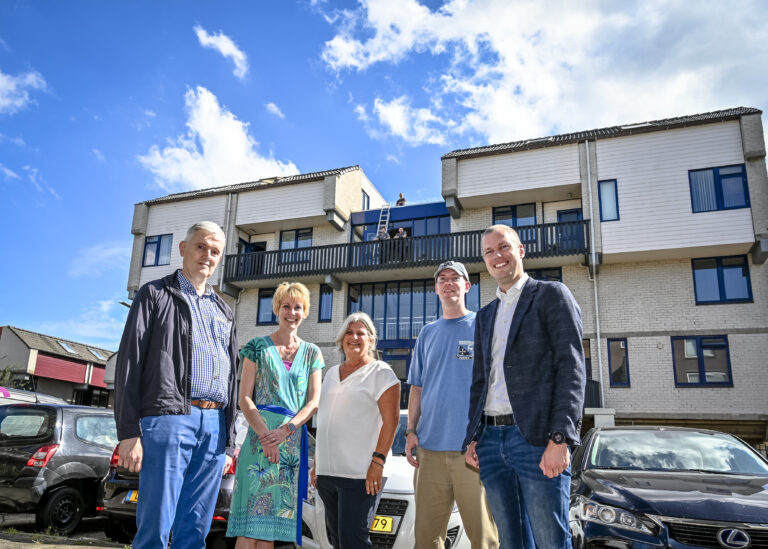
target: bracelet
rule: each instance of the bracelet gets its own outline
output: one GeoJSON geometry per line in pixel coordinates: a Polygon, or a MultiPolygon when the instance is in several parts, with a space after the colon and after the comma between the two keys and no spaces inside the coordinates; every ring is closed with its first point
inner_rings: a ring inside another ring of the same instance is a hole
{"type": "Polygon", "coordinates": [[[384,454],[377,452],[374,451],[372,454],[372,457],[376,457],[382,460],[383,463],[387,462],[386,461],[386,457],[384,454]]]}
{"type": "Polygon", "coordinates": [[[378,465],[383,468],[384,466],[383,464],[373,460],[372,459],[371,463],[374,464],[378,465]]]}
{"type": "Polygon", "coordinates": [[[416,429],[408,428],[410,429],[406,429],[405,433],[406,437],[411,434],[417,434],[417,430],[416,429]]]}

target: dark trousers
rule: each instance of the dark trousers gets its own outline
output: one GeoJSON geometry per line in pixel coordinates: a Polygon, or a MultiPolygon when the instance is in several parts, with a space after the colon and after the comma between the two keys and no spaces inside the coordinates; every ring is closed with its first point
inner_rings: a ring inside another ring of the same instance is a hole
{"type": "Polygon", "coordinates": [[[326,525],[329,541],[335,549],[367,549],[372,547],[369,535],[369,526],[375,512],[375,507],[379,497],[375,495],[368,495],[365,490],[365,479],[353,479],[331,476],[318,475],[317,480],[317,491],[323,502],[325,509],[326,525]]]}

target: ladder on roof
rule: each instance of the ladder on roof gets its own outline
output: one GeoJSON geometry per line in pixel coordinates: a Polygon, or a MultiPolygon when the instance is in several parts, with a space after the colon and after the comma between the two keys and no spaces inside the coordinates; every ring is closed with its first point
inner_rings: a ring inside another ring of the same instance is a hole
{"type": "Polygon", "coordinates": [[[382,207],[380,213],[377,229],[377,235],[381,230],[383,228],[388,231],[388,227],[390,216],[390,203],[385,203],[382,207]]]}

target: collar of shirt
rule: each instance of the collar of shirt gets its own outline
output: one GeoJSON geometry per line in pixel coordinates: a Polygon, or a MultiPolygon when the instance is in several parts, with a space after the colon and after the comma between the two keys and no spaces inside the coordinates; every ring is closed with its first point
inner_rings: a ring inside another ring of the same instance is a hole
{"type": "MultiPolygon", "coordinates": [[[[190,295],[198,296],[197,290],[193,284],[183,275],[181,270],[177,270],[177,279],[179,283],[181,289],[183,293],[190,295]]],[[[202,295],[205,296],[209,296],[212,291],[212,287],[206,283],[205,290],[202,295]]]]}
{"type": "Polygon", "coordinates": [[[504,303],[508,303],[509,301],[518,299],[527,280],[530,277],[524,272],[515,284],[505,292],[498,287],[497,286],[496,293],[497,297],[504,303]]]}

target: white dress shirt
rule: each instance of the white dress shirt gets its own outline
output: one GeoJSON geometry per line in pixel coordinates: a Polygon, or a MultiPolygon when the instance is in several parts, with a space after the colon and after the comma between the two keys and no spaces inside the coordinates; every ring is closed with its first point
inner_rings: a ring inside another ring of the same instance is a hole
{"type": "Polygon", "coordinates": [[[511,323],[523,288],[529,277],[525,272],[506,293],[497,287],[497,296],[500,302],[497,309],[492,339],[490,379],[488,381],[489,386],[484,409],[485,414],[494,416],[512,414],[513,410],[510,404],[504,372],[504,359],[511,323]]]}

